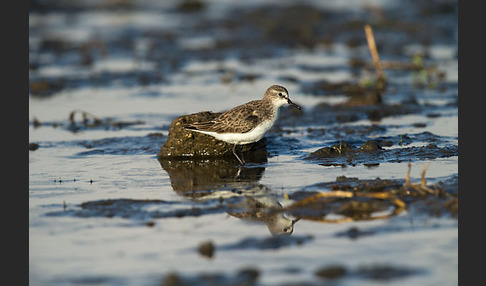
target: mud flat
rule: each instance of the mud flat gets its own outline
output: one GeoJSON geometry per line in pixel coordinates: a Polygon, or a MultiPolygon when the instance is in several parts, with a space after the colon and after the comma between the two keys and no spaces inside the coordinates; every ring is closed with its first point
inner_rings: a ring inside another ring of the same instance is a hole
{"type": "Polygon", "coordinates": [[[208,1],[32,1],[29,10],[29,280],[32,285],[97,284],[110,285],[320,285],[324,283],[355,285],[383,283],[391,285],[458,285],[458,225],[459,213],[458,160],[458,80],[457,1],[399,3],[358,1],[352,6],[340,1],[287,1],[279,5],[254,1],[237,2],[208,1]],[[180,128],[180,123],[211,118],[232,107],[258,98],[272,83],[285,86],[302,111],[281,107],[279,120],[260,142],[242,148],[245,166],[239,164],[228,145],[201,134],[188,133],[180,128]],[[378,80],[363,28],[368,23],[373,29],[385,80],[378,80]]]}

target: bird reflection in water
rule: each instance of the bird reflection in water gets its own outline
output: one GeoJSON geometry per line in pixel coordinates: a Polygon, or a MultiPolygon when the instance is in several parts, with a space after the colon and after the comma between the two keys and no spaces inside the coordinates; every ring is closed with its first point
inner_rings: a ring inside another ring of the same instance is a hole
{"type": "Polygon", "coordinates": [[[272,235],[291,235],[294,229],[294,224],[299,220],[287,217],[283,212],[283,208],[276,193],[258,183],[265,170],[266,156],[245,157],[247,165],[243,166],[239,165],[235,158],[226,158],[196,159],[191,160],[179,159],[173,160],[163,159],[159,160],[162,167],[169,175],[173,190],[178,194],[194,201],[223,200],[227,202],[226,212],[230,215],[248,221],[265,223],[272,235]]]}

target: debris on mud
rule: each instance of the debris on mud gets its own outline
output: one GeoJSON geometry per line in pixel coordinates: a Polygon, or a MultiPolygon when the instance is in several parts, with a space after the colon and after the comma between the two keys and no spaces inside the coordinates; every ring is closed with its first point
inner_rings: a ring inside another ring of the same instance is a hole
{"type": "Polygon", "coordinates": [[[399,214],[405,209],[406,204],[392,193],[385,192],[369,193],[343,191],[339,190],[335,191],[320,192],[299,200],[286,207],[285,211],[298,218],[317,221],[325,223],[339,223],[364,220],[385,219],[399,214]],[[329,219],[326,216],[334,216],[329,219]],[[339,218],[334,218],[335,214],[339,218]],[[385,214],[380,213],[385,212],[385,214]]]}
{"type": "MultiPolygon", "coordinates": [[[[358,180],[354,178],[347,179],[342,177],[334,183],[326,186],[332,191],[313,192],[306,196],[301,192],[289,197],[296,200],[292,204],[286,207],[285,211],[296,217],[326,223],[337,223],[364,220],[383,219],[398,215],[412,204],[422,211],[437,216],[448,214],[452,217],[458,218],[458,201],[457,192],[453,190],[447,190],[443,184],[427,186],[425,175],[428,167],[423,167],[420,184],[410,182],[411,162],[409,168],[403,184],[396,180],[358,180]],[[337,215],[338,218],[326,219],[331,215],[337,215]]],[[[352,230],[348,235],[352,237],[361,233],[352,230]]]]}
{"type": "MultiPolygon", "coordinates": [[[[221,114],[207,111],[181,116],[173,120],[169,128],[169,134],[167,139],[161,148],[158,154],[159,160],[165,158],[172,159],[181,158],[179,159],[196,158],[221,157],[221,156],[230,157],[234,157],[232,150],[233,145],[219,140],[211,136],[196,132],[184,129],[182,125],[198,122],[209,121],[215,118],[221,114]]],[[[265,140],[263,139],[258,142],[242,145],[240,149],[244,159],[246,160],[245,154],[257,152],[266,156],[266,148],[265,140]]]]}

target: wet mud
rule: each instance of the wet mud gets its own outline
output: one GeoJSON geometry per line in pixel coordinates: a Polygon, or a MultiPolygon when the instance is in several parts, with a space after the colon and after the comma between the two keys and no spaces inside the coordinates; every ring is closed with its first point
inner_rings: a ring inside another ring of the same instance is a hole
{"type": "MultiPolygon", "coordinates": [[[[306,104],[302,111],[282,107],[278,121],[261,141],[243,146],[239,150],[246,164],[242,167],[232,153],[232,146],[205,135],[184,130],[182,124],[212,119],[220,113],[202,110],[189,114],[174,106],[179,114],[108,116],[84,109],[72,109],[59,120],[45,120],[34,113],[29,122],[33,134],[48,130],[69,134],[57,140],[29,138],[29,153],[36,165],[37,156],[60,149],[73,151],[62,159],[92,160],[85,165],[102,164],[120,171],[111,189],[105,191],[95,179],[93,198],[82,187],[70,189],[51,204],[42,205],[42,218],[83,220],[120,218],[130,223],[120,228],[163,229],[174,218],[183,224],[195,218],[229,217],[260,227],[265,235],[248,233],[229,242],[220,243],[216,240],[194,241],[184,251],[205,261],[216,262],[220,256],[249,251],[275,254],[288,250],[318,247],[321,236],[299,231],[299,225],[315,222],[317,230],[332,225],[345,225],[344,229],[335,229],[328,235],[337,243],[378,238],[385,242],[387,233],[407,235],[411,230],[434,229],[430,225],[417,223],[412,228],[403,226],[403,221],[443,219],[457,222],[459,215],[458,175],[427,177],[436,169],[458,161],[458,137],[455,129],[437,126],[457,117],[458,97],[458,80],[451,77],[435,47],[451,47],[457,53],[457,1],[435,1],[423,3],[405,3],[403,8],[366,4],[361,13],[306,3],[244,5],[240,7],[227,6],[215,17],[212,1],[177,1],[170,6],[150,1],[143,7],[132,1],[87,2],[31,1],[29,9],[40,19],[43,12],[74,16],[71,24],[80,24],[83,13],[110,11],[137,13],[153,12],[177,16],[180,22],[160,25],[104,26],[96,36],[74,40],[49,32],[49,20],[29,27],[29,34],[35,35],[35,40],[29,41],[29,93],[33,106],[68,96],[75,90],[100,89],[100,102],[106,90],[135,88],[126,103],[108,103],[106,109],[127,108],[134,100],[170,100],[185,95],[183,86],[193,84],[196,91],[203,85],[231,87],[261,85],[277,81],[288,87],[292,97],[316,104],[306,104]],[[146,199],[134,198],[119,186],[126,178],[125,173],[139,177],[135,192],[154,182],[154,172],[170,182],[160,184],[160,192],[146,199]],[[100,161],[144,155],[154,162],[155,170],[150,175],[134,174],[118,161],[112,165],[100,161]],[[386,81],[377,79],[362,27],[371,23],[374,28],[386,81]],[[306,167],[316,182],[286,189],[284,177],[298,171],[296,166],[306,167]],[[437,162],[430,169],[424,166],[419,180],[412,179],[410,173],[423,163],[437,162]],[[129,68],[106,65],[112,57],[130,60],[129,68]],[[325,177],[335,169],[358,170],[350,176],[325,177]],[[397,176],[386,169],[399,164],[408,165],[408,170],[397,176]],[[356,176],[360,169],[376,173],[375,179],[356,176]],[[64,203],[70,196],[80,195],[81,203],[64,203]],[[347,59],[329,63],[320,56],[325,57],[347,59]],[[275,167],[282,171],[278,178],[271,173],[275,167]],[[191,70],[187,67],[195,63],[203,68],[191,70]],[[370,221],[390,222],[368,226],[370,221]],[[335,79],[333,74],[347,74],[335,79]],[[272,176],[262,184],[269,172],[272,176]]],[[[379,263],[372,264],[289,265],[269,270],[273,273],[313,273],[300,284],[316,285],[349,279],[380,283],[430,275],[435,266],[420,268],[414,264],[379,263]]],[[[184,271],[183,266],[169,273],[155,275],[159,285],[265,285],[261,280],[270,273],[253,260],[251,266],[234,271],[184,271]]],[[[122,284],[123,278],[81,272],[80,277],[46,278],[47,282],[83,284],[122,284]]],[[[37,176],[49,181],[39,183],[43,189],[66,188],[68,179],[56,172],[46,172],[52,163],[37,165],[37,176]]],[[[206,91],[191,98],[197,103],[214,91],[206,91]]],[[[446,60],[457,63],[457,54],[446,60]]],[[[439,277],[428,284],[442,284],[439,277]]],[[[439,223],[436,229],[447,228],[439,223]]]]}
{"type": "MultiPolygon", "coordinates": [[[[416,215],[423,214],[434,216],[448,216],[454,218],[458,218],[458,197],[457,180],[438,184],[426,184],[426,167],[422,171],[421,183],[412,183],[410,179],[411,163],[407,174],[401,180],[383,180],[379,178],[372,180],[361,180],[357,178],[338,177],[335,182],[326,182],[304,187],[302,191],[297,191],[289,194],[288,199],[291,203],[283,207],[275,193],[270,189],[258,183],[265,169],[261,167],[235,167],[235,165],[221,165],[208,162],[210,159],[195,165],[193,161],[178,161],[174,164],[170,161],[162,160],[161,165],[171,176],[172,187],[175,192],[195,203],[189,209],[186,202],[151,200],[139,200],[125,199],[92,201],[83,203],[74,209],[46,213],[51,216],[100,217],[118,217],[139,220],[147,220],[210,215],[217,213],[225,213],[240,219],[265,224],[272,235],[277,236],[292,234],[295,226],[301,220],[308,220],[326,223],[339,223],[383,219],[398,215],[406,210],[416,215]],[[164,205],[172,205],[171,209],[166,211],[164,205]]],[[[355,238],[364,234],[351,229],[347,236],[355,238]]]]}
{"type": "MultiPolygon", "coordinates": [[[[439,147],[435,144],[431,143],[425,146],[416,146],[408,147],[404,146],[397,148],[387,150],[382,148],[380,144],[390,144],[389,139],[376,139],[367,141],[360,146],[353,147],[349,143],[342,141],[329,147],[323,147],[309,154],[305,159],[315,161],[324,166],[355,166],[361,164],[368,166],[377,166],[381,163],[386,162],[407,162],[421,160],[441,158],[445,158],[454,156],[458,156],[458,146],[450,145],[452,146],[439,147]]],[[[403,138],[395,138],[395,140],[403,140],[403,138]]]]}

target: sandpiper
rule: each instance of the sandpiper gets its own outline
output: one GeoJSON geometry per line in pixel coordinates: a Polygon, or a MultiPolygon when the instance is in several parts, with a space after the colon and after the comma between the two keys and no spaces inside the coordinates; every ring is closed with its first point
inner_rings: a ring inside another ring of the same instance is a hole
{"type": "Polygon", "coordinates": [[[217,139],[228,143],[233,144],[233,154],[243,166],[245,162],[236,154],[235,149],[236,145],[242,145],[256,142],[263,138],[265,134],[273,125],[277,119],[280,107],[285,104],[289,104],[301,110],[301,107],[291,101],[287,89],[279,85],[272,85],[266,91],[262,99],[251,101],[233,108],[223,113],[213,120],[205,122],[192,123],[183,127],[186,129],[213,136],[217,139]]]}

